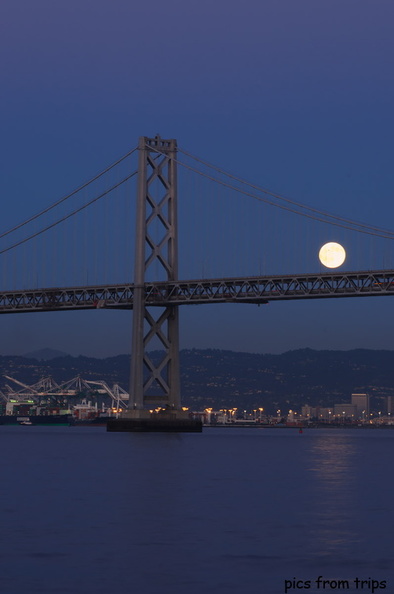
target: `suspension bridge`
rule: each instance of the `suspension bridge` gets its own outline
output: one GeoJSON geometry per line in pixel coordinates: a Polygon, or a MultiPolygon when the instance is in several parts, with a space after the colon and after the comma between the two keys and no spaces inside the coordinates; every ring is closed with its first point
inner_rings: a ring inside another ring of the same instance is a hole
{"type": "Polygon", "coordinates": [[[219,303],[245,303],[262,304],[282,300],[385,296],[394,294],[394,272],[391,268],[394,232],[316,209],[246,181],[180,149],[174,139],[140,137],[138,146],[72,192],[0,234],[1,275],[0,308],[1,314],[96,309],[133,309],[129,410],[112,430],[126,430],[152,421],[151,404],[159,404],[165,409],[167,426],[187,426],[186,416],[181,406],[179,363],[179,306],[219,303]],[[329,238],[352,244],[350,262],[354,270],[323,271],[315,256],[316,248],[329,238]],[[289,268],[292,257],[294,273],[273,273],[272,266],[289,268]],[[150,351],[158,345],[163,353],[159,361],[151,357],[150,351]],[[185,176],[178,205],[178,177],[180,170],[185,176]],[[182,227],[186,214],[190,221],[187,232],[182,227]],[[360,262],[370,262],[366,267],[356,266],[356,253],[360,262]],[[280,266],[278,257],[286,251],[288,256],[280,266]],[[116,282],[126,269],[127,282],[116,282]],[[138,153],[138,166],[134,168],[132,160],[138,153]],[[178,223],[178,207],[182,215],[182,224],[178,223]],[[301,266],[314,271],[300,273],[301,266]],[[220,238],[214,248],[212,237],[220,238]],[[305,227],[294,225],[295,218],[305,227]],[[129,229],[130,220],[134,225],[134,232],[129,229]],[[136,205],[130,208],[135,195],[136,205]]]}

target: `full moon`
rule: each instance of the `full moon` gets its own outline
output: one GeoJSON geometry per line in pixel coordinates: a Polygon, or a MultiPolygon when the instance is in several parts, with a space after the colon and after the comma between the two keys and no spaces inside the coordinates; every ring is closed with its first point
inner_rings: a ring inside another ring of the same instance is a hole
{"type": "Polygon", "coordinates": [[[319,259],[322,264],[326,267],[331,268],[336,268],[342,265],[346,258],[346,253],[344,248],[340,244],[333,242],[329,242],[322,246],[319,252],[319,259]]]}

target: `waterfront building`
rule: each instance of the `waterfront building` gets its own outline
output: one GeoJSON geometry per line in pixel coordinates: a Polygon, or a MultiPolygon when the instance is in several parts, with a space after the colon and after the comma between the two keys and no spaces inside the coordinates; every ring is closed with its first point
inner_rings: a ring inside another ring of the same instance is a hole
{"type": "Polygon", "coordinates": [[[331,407],[312,407],[308,405],[304,405],[302,408],[302,414],[301,412],[303,418],[309,420],[316,420],[325,422],[329,422],[333,420],[334,414],[334,409],[331,407]]]}
{"type": "Polygon", "coordinates": [[[351,404],[356,407],[356,418],[360,419],[364,419],[369,417],[370,408],[369,403],[370,398],[368,394],[364,393],[355,393],[351,395],[351,404]]]}
{"type": "Polygon", "coordinates": [[[387,399],[387,415],[390,416],[394,416],[394,396],[388,396],[387,399]]]}
{"type": "Polygon", "coordinates": [[[349,419],[353,420],[357,418],[357,408],[355,404],[342,403],[340,404],[334,404],[334,414],[337,419],[345,419],[349,420],[349,419]]]}

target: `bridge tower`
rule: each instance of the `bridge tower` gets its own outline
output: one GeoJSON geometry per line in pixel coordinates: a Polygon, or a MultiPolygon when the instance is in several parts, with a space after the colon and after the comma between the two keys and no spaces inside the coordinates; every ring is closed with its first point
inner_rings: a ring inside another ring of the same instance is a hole
{"type": "Polygon", "coordinates": [[[178,280],[177,201],[177,166],[176,162],[177,144],[175,139],[165,140],[158,136],[154,138],[140,137],[139,142],[139,154],[135,253],[132,346],[129,407],[118,422],[107,426],[109,430],[142,430],[149,425],[149,430],[161,429],[165,423],[167,430],[201,430],[199,425],[190,421],[187,414],[181,409],[179,355],[179,313],[177,305],[148,307],[145,301],[145,283],[153,280],[174,281],[178,280]],[[159,348],[162,352],[160,360],[153,360],[150,350],[159,348]],[[157,405],[163,409],[159,413],[149,412],[157,405]],[[153,273],[156,278],[149,278],[153,273]]]}
{"type": "Polygon", "coordinates": [[[153,138],[141,137],[139,141],[139,157],[136,229],[132,348],[129,410],[143,410],[145,405],[159,404],[176,410],[180,408],[179,352],[178,306],[170,306],[163,308],[147,307],[145,303],[145,283],[151,270],[155,269],[155,274],[162,277],[154,280],[172,281],[177,280],[178,272],[177,215],[177,169],[175,160],[177,148],[176,139],[164,140],[157,136],[153,138]],[[148,350],[156,337],[164,350],[161,361],[153,362],[148,350]]]}

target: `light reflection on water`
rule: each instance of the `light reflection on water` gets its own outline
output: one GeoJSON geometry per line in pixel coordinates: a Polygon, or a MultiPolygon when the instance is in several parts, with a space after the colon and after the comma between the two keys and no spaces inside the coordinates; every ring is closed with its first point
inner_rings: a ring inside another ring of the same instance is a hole
{"type": "Polygon", "coordinates": [[[209,429],[201,435],[141,434],[108,434],[102,429],[80,428],[0,427],[2,486],[0,490],[0,572],[4,594],[134,594],[266,594],[284,593],[284,579],[315,579],[320,575],[330,579],[371,578],[389,581],[394,592],[394,541],[391,530],[394,523],[392,461],[394,431],[305,430],[301,436],[296,430],[209,429]]]}
{"type": "Polygon", "coordinates": [[[344,435],[337,431],[336,433],[324,434],[317,434],[311,445],[310,454],[309,470],[314,478],[311,502],[312,514],[315,518],[311,532],[311,536],[315,539],[316,553],[323,556],[336,555],[354,549],[355,545],[364,541],[364,537],[357,529],[357,508],[355,499],[358,497],[354,470],[358,463],[356,443],[351,435],[344,435]]]}

